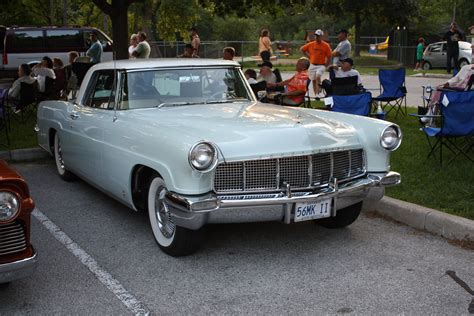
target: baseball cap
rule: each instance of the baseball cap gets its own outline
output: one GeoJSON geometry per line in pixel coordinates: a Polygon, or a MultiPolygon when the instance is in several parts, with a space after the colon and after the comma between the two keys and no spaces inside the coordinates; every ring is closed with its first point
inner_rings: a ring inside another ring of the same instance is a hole
{"type": "Polygon", "coordinates": [[[343,33],[348,34],[349,33],[347,29],[342,28],[341,30],[340,28],[340,30],[336,32],[336,34],[343,33]]]}
{"type": "Polygon", "coordinates": [[[352,65],[354,64],[353,61],[353,59],[349,58],[345,58],[347,59],[342,59],[338,60],[342,63],[342,62],[346,62],[352,65]]]}
{"type": "Polygon", "coordinates": [[[317,36],[322,36],[323,35],[323,31],[321,29],[317,29],[314,34],[317,36]]]}
{"type": "Polygon", "coordinates": [[[273,64],[272,63],[268,61],[266,61],[262,62],[263,63],[256,65],[259,67],[268,66],[266,67],[272,68],[273,66],[273,64]]]}

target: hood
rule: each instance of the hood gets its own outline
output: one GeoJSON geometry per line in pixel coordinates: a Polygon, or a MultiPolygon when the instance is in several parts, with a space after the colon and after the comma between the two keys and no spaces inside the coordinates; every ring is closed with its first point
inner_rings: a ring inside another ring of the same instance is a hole
{"type": "Polygon", "coordinates": [[[319,111],[315,110],[310,113],[294,108],[256,102],[250,103],[208,104],[147,109],[135,111],[137,115],[150,122],[153,126],[160,125],[160,131],[174,133],[173,137],[178,137],[191,145],[200,140],[205,140],[215,143],[226,160],[255,159],[267,157],[277,157],[301,155],[330,150],[336,150],[359,147],[356,130],[351,126],[329,119],[318,116],[319,111]]]}

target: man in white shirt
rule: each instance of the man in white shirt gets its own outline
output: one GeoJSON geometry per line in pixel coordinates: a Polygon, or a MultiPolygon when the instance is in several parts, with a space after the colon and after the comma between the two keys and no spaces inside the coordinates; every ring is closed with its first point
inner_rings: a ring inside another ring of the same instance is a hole
{"type": "Polygon", "coordinates": [[[351,50],[351,45],[348,39],[347,40],[348,32],[346,29],[341,29],[337,34],[339,42],[337,46],[332,52],[333,60],[333,64],[339,65],[340,60],[349,58],[351,50]]]}
{"type": "Polygon", "coordinates": [[[138,32],[137,34],[139,43],[133,51],[132,56],[138,59],[145,59],[149,58],[151,50],[151,48],[149,44],[146,40],[147,36],[145,32],[138,32]]]}
{"type": "Polygon", "coordinates": [[[54,80],[56,79],[56,76],[52,68],[53,68],[53,63],[51,59],[47,56],[45,56],[39,64],[35,65],[32,69],[33,74],[37,77],[38,87],[38,91],[41,93],[47,93],[50,91],[46,91],[46,77],[50,78],[54,80]]]}

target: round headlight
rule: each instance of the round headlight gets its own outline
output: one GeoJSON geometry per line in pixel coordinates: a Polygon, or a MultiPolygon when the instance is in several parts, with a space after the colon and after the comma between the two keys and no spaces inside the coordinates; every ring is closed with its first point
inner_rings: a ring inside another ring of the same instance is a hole
{"type": "Polygon", "coordinates": [[[380,142],[381,146],[387,150],[391,150],[392,151],[396,149],[400,146],[402,137],[401,130],[396,126],[393,125],[386,127],[383,131],[381,135],[380,142]]]}
{"type": "Polygon", "coordinates": [[[19,211],[20,207],[20,203],[16,195],[10,192],[2,191],[0,191],[0,221],[8,221],[12,219],[16,216],[19,211]]]}
{"type": "Polygon", "coordinates": [[[193,169],[203,172],[208,171],[214,168],[217,163],[217,152],[216,147],[212,144],[208,142],[199,142],[192,147],[189,153],[188,159],[190,164],[193,169]]]}

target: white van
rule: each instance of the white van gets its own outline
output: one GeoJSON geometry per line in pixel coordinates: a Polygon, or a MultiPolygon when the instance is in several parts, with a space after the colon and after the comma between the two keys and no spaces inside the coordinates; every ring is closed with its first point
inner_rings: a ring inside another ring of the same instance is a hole
{"type": "Polygon", "coordinates": [[[112,40],[105,33],[98,29],[91,27],[60,27],[49,26],[45,27],[0,27],[0,38],[2,45],[0,45],[0,52],[2,55],[2,62],[0,65],[0,78],[9,77],[16,77],[18,66],[23,63],[34,64],[39,62],[45,56],[61,58],[64,64],[68,64],[68,51],[77,51],[81,55],[85,55],[85,53],[90,46],[90,32],[96,32],[99,40],[102,44],[104,48],[104,52],[102,56],[102,61],[109,61],[113,59],[112,40]]]}

